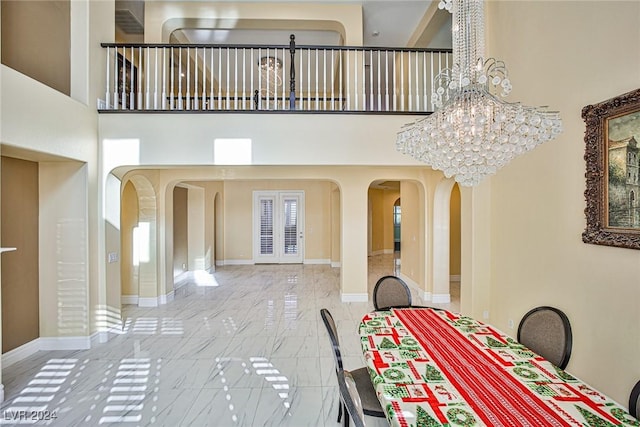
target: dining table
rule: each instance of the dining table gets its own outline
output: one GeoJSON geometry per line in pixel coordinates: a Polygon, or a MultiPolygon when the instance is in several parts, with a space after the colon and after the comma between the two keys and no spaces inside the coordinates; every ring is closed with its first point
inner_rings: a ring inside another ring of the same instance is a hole
{"type": "Polygon", "coordinates": [[[639,421],[630,415],[624,407],[583,381],[556,366],[495,327],[464,315],[441,309],[411,307],[372,312],[363,317],[359,326],[359,333],[365,361],[378,397],[390,425],[406,427],[441,426],[534,426],[640,426],[639,421]]]}

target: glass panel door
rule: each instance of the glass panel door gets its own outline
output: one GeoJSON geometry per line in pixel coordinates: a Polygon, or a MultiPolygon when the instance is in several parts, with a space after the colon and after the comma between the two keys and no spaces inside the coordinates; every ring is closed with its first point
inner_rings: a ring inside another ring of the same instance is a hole
{"type": "Polygon", "coordinates": [[[303,246],[302,242],[304,217],[303,211],[304,203],[304,192],[298,191],[294,192],[274,191],[254,191],[254,263],[303,263],[303,246]]]}

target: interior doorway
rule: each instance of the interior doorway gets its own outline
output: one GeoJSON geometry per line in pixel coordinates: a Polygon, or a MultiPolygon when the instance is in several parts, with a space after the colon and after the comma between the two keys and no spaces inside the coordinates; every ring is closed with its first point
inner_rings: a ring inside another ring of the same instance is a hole
{"type": "Polygon", "coordinates": [[[401,249],[401,200],[399,197],[395,202],[393,208],[393,219],[394,241],[394,254],[395,252],[399,253],[401,249]]]}
{"type": "Polygon", "coordinates": [[[394,242],[394,246],[393,269],[396,276],[400,274],[401,262],[401,200],[399,197],[395,202],[393,208],[393,224],[394,242]]]}

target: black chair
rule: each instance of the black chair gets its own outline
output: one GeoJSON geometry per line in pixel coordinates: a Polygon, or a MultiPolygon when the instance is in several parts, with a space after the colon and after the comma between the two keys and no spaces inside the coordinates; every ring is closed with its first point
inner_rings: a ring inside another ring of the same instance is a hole
{"type": "Polygon", "coordinates": [[[342,370],[337,372],[338,382],[342,404],[346,412],[343,423],[344,427],[349,427],[349,419],[350,417],[356,427],[365,427],[364,416],[364,412],[359,394],[358,393],[357,386],[353,377],[350,372],[342,370]]]}
{"type": "MultiPolygon", "coordinates": [[[[384,413],[376,394],[368,369],[365,366],[357,369],[348,371],[355,383],[361,402],[364,414],[376,417],[385,417],[384,413]]],[[[331,314],[326,308],[320,310],[323,321],[328,333],[333,350],[336,372],[339,376],[340,371],[344,370],[339,344],[337,328],[334,320],[331,314]]],[[[347,410],[343,401],[339,408],[338,421],[341,420],[343,409],[347,410]]]]}
{"type": "Polygon", "coordinates": [[[375,310],[384,310],[394,308],[410,307],[412,302],[411,291],[405,282],[396,276],[389,275],[383,277],[378,280],[374,288],[373,295],[373,301],[375,310]]]}
{"type": "Polygon", "coordinates": [[[629,413],[636,418],[640,420],[640,381],[638,381],[633,388],[630,395],[629,406],[629,413]]]}
{"type": "Polygon", "coordinates": [[[558,367],[564,369],[567,365],[570,358],[572,347],[572,333],[569,320],[565,314],[560,310],[556,308],[547,306],[540,306],[531,310],[524,315],[518,327],[517,338],[519,342],[531,350],[540,355],[558,367]]]}

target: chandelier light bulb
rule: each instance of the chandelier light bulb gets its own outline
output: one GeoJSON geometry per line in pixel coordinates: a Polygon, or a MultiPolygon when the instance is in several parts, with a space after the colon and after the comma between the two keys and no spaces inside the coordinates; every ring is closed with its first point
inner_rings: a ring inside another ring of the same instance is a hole
{"type": "Polygon", "coordinates": [[[482,0],[441,0],[438,6],[453,13],[453,67],[443,71],[434,78],[432,98],[434,114],[404,126],[398,134],[396,145],[398,150],[443,172],[447,178],[453,177],[462,186],[472,186],[478,184],[484,177],[494,174],[514,158],[555,137],[562,132],[562,124],[558,112],[506,102],[502,99],[510,93],[512,88],[504,62],[491,58],[484,60],[484,5],[482,0]]]}

